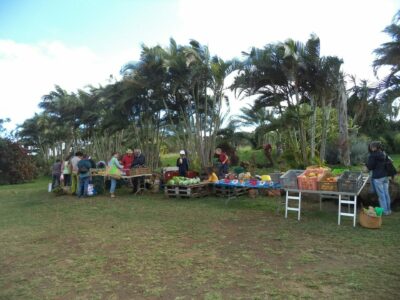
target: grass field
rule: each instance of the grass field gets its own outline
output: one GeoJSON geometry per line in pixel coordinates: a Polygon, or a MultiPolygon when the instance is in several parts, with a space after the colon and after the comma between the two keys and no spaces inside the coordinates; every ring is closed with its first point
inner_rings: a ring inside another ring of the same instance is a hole
{"type": "Polygon", "coordinates": [[[345,219],[342,226],[336,226],[337,208],[333,202],[324,202],[320,212],[318,202],[309,199],[304,201],[301,222],[296,221],[294,214],[284,219],[281,198],[266,197],[233,199],[226,206],[222,199],[212,197],[193,200],[166,199],[162,194],[134,196],[125,188],[117,190],[118,198],[112,200],[104,195],[80,201],[71,196],[56,197],[46,192],[47,180],[41,180],[30,184],[0,187],[0,299],[265,299],[324,298],[347,299],[399,299],[400,257],[400,212],[385,218],[381,230],[368,230],[360,227],[352,228],[350,219],[345,219]]]}

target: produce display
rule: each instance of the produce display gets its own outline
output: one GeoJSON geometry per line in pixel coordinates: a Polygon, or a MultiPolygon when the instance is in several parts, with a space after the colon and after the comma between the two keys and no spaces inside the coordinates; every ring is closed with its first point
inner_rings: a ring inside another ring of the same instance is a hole
{"type": "Polygon", "coordinates": [[[370,206],[367,208],[369,209],[363,208],[365,214],[369,215],[367,216],[377,217],[381,217],[383,213],[383,208],[378,207],[374,207],[370,206]]]}
{"type": "Polygon", "coordinates": [[[176,176],[171,179],[167,181],[167,185],[181,185],[185,186],[188,185],[197,184],[201,182],[200,178],[196,177],[197,178],[189,178],[178,176],[176,176]]]}

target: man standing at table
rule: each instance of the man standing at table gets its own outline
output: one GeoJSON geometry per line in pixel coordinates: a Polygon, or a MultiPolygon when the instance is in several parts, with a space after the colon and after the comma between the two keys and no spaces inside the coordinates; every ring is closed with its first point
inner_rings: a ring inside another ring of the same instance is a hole
{"type": "MultiPolygon", "coordinates": [[[[134,158],[132,163],[131,168],[138,168],[145,167],[145,156],[142,154],[141,149],[134,149],[134,158]]],[[[139,176],[141,177],[134,177],[132,181],[133,188],[132,192],[135,193],[136,193],[139,189],[140,184],[144,185],[144,176],[139,176]]]]}
{"type": "Polygon", "coordinates": [[[83,153],[79,151],[78,150],[75,154],[75,156],[71,158],[71,166],[72,170],[71,179],[72,184],[71,185],[71,190],[72,194],[76,194],[77,192],[79,181],[78,163],[83,157],[83,153]]]}

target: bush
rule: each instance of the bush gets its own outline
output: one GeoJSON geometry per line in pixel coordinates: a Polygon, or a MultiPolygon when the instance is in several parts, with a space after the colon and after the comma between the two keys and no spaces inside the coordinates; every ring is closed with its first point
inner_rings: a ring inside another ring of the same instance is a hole
{"type": "Polygon", "coordinates": [[[350,153],[351,164],[354,165],[366,162],[368,157],[368,142],[362,139],[357,138],[356,140],[352,141],[351,146],[351,155],[350,153]]]}
{"type": "Polygon", "coordinates": [[[400,133],[398,133],[394,135],[393,142],[394,150],[396,153],[400,153],[400,133]]]}
{"type": "Polygon", "coordinates": [[[28,155],[27,151],[18,144],[8,139],[0,139],[0,184],[14,184],[27,182],[33,180],[37,175],[37,169],[32,159],[32,157],[28,155]]]}

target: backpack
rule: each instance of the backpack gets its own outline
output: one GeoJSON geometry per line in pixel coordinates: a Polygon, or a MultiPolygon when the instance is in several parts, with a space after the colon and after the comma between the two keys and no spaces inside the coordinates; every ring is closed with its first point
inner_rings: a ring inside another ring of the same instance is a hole
{"type": "Polygon", "coordinates": [[[89,170],[84,162],[79,162],[78,165],[78,172],[81,174],[89,172],[89,170]]]}
{"type": "Polygon", "coordinates": [[[393,161],[391,159],[388,155],[386,155],[385,162],[385,169],[387,173],[387,176],[392,177],[396,175],[397,175],[397,171],[394,165],[393,166],[393,161]]]}

